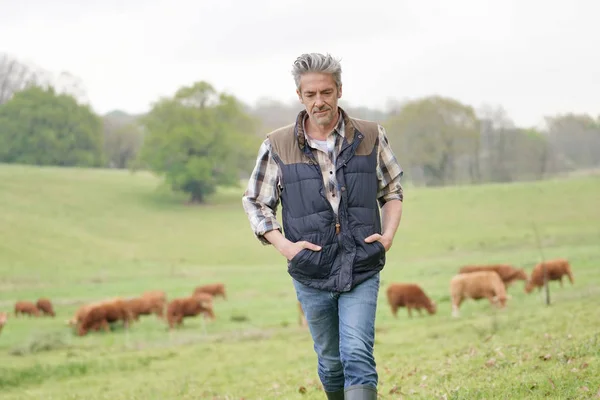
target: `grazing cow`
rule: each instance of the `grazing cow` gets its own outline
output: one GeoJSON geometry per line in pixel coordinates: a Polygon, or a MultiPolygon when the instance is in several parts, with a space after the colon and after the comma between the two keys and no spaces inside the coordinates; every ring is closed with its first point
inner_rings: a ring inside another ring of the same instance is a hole
{"type": "Polygon", "coordinates": [[[476,300],[487,298],[491,304],[503,308],[505,307],[507,298],[505,286],[497,273],[493,271],[479,271],[471,273],[459,274],[453,277],[450,282],[450,288],[452,304],[452,316],[459,317],[459,308],[462,302],[466,298],[470,298],[476,300]]]}
{"type": "Polygon", "coordinates": [[[307,322],[306,318],[301,305],[299,301],[297,304],[299,313],[298,322],[300,326],[305,327],[308,325],[307,322]]]}
{"type": "Polygon", "coordinates": [[[74,326],[78,324],[82,321],[89,310],[94,306],[101,303],[98,302],[96,303],[84,304],[79,307],[75,312],[75,313],[72,319],[67,320],[67,325],[74,326]]]}
{"type": "Polygon", "coordinates": [[[409,283],[403,284],[398,283],[394,284],[390,284],[387,290],[387,299],[392,311],[393,316],[397,318],[397,310],[402,307],[406,307],[410,318],[412,318],[412,308],[416,309],[422,316],[422,309],[426,309],[429,314],[432,315],[436,313],[437,306],[434,301],[431,300],[418,285],[409,283]]]}
{"type": "Polygon", "coordinates": [[[155,290],[151,291],[147,291],[142,294],[142,297],[145,298],[151,299],[151,300],[159,318],[163,318],[164,311],[167,301],[167,297],[165,292],[160,290],[155,290]]]}
{"type": "Polygon", "coordinates": [[[510,265],[502,264],[496,264],[494,265],[471,265],[460,268],[459,272],[460,274],[476,272],[477,271],[487,271],[492,270],[496,272],[500,277],[504,284],[506,289],[517,280],[527,281],[527,275],[524,269],[521,268],[517,269],[510,265]]]}
{"type": "Polygon", "coordinates": [[[205,293],[198,293],[197,295],[184,298],[177,298],[170,301],[167,307],[166,315],[168,323],[170,329],[173,329],[177,325],[182,325],[184,318],[196,316],[202,313],[205,317],[209,317],[214,320],[215,316],[213,311],[212,300],[212,296],[205,293]]]}
{"type": "Polygon", "coordinates": [[[79,324],[83,319],[89,310],[98,305],[112,302],[121,299],[119,298],[110,298],[112,299],[107,299],[81,305],[76,311],[72,319],[67,321],[67,325],[74,326],[79,324]]]}
{"type": "Polygon", "coordinates": [[[110,331],[110,327],[107,320],[107,316],[108,312],[106,307],[103,305],[96,305],[87,309],[84,315],[82,315],[81,319],[78,324],[78,335],[83,336],[87,334],[90,330],[97,330],[102,327],[106,333],[110,331]]]}
{"type": "Polygon", "coordinates": [[[197,293],[207,293],[213,296],[213,297],[220,296],[226,299],[226,294],[225,287],[224,283],[212,283],[214,284],[209,284],[201,286],[196,287],[193,293],[194,293],[195,296],[197,293]]]}
{"type": "Polygon", "coordinates": [[[133,298],[126,300],[126,302],[131,312],[133,319],[137,321],[140,315],[145,315],[156,314],[158,318],[162,318],[163,316],[164,303],[160,298],[156,297],[151,297],[143,296],[141,297],[133,298]]]}
{"type": "Polygon", "coordinates": [[[17,301],[15,304],[14,311],[15,317],[19,315],[20,314],[26,314],[30,316],[32,315],[37,317],[41,314],[39,309],[37,308],[35,304],[29,301],[17,301]]]}
{"type": "Polygon", "coordinates": [[[55,317],[55,312],[54,312],[52,303],[49,299],[45,298],[41,298],[37,300],[36,305],[38,309],[44,313],[44,315],[49,315],[53,317],[55,317]]]}
{"type": "Polygon", "coordinates": [[[4,312],[0,312],[0,334],[3,328],[6,323],[8,317],[8,313],[4,312]]]}
{"type": "Polygon", "coordinates": [[[132,313],[126,301],[122,299],[118,298],[108,302],[104,303],[100,306],[105,308],[106,312],[106,321],[109,323],[117,322],[118,321],[123,321],[124,326],[127,328],[132,320],[132,313]]]}
{"type": "Polygon", "coordinates": [[[119,299],[116,299],[99,303],[89,306],[79,322],[78,332],[80,336],[86,335],[89,330],[97,330],[102,327],[106,332],[110,330],[109,324],[118,321],[123,321],[125,328],[128,327],[132,318],[132,314],[125,300],[119,299]]]}
{"type": "Polygon", "coordinates": [[[540,291],[544,284],[544,266],[546,267],[547,277],[548,281],[557,280],[560,282],[560,286],[563,287],[563,283],[562,279],[565,274],[573,285],[574,283],[574,279],[569,262],[565,259],[555,259],[539,263],[535,266],[531,274],[530,278],[525,287],[525,292],[530,293],[536,286],[540,291]]]}

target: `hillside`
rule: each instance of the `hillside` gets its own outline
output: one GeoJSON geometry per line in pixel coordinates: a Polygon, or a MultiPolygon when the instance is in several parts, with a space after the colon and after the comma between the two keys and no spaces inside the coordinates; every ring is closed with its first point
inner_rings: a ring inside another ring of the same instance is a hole
{"type": "MultiPolygon", "coordinates": [[[[65,398],[66,382],[74,385],[69,398],[111,399],[274,398],[322,399],[316,379],[314,353],[306,331],[296,327],[295,295],[281,256],[254,238],[240,203],[243,187],[221,190],[206,206],[187,206],[185,197],[168,192],[151,174],[109,170],[69,169],[0,165],[0,311],[11,311],[15,300],[48,296],[56,302],[57,319],[10,319],[0,336],[0,388],[6,399],[65,398]],[[201,320],[192,317],[179,331],[167,332],[164,324],[149,316],[126,332],[99,333],[80,338],[72,335],[64,323],[79,303],[114,296],[132,296],[149,289],[164,289],[170,297],[187,295],[198,283],[225,281],[229,297],[214,304],[218,320],[208,324],[204,335],[201,320]],[[170,380],[171,386],[145,378],[149,374],[170,380]],[[308,388],[305,396],[298,393],[299,385],[308,388]],[[189,365],[189,371],[178,370],[180,365],[189,365]]],[[[382,275],[383,285],[377,317],[377,353],[384,399],[395,385],[416,398],[505,398],[542,398],[555,391],[565,398],[580,398],[582,385],[597,391],[593,376],[599,375],[597,326],[600,316],[596,303],[600,292],[600,206],[600,176],[585,176],[541,182],[440,188],[410,188],[406,190],[403,220],[382,275]],[[461,264],[503,262],[523,267],[529,272],[542,255],[546,258],[565,257],[572,261],[576,285],[551,286],[553,306],[547,309],[538,294],[525,295],[521,281],[509,290],[513,297],[504,313],[491,313],[488,302],[464,302],[461,319],[450,318],[448,282],[461,264]],[[438,304],[438,315],[408,319],[402,308],[396,321],[391,316],[382,291],[392,281],[419,282],[438,304]],[[541,237],[542,254],[534,237],[534,223],[541,237]],[[538,358],[547,353],[553,357],[546,362],[538,358]],[[497,382],[496,389],[486,383],[490,378],[497,382]],[[484,366],[493,357],[494,366],[484,366]]]]}

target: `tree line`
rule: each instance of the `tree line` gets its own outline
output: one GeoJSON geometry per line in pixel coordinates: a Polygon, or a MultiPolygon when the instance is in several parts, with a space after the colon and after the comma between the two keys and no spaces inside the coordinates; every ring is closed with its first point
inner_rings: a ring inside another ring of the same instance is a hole
{"type": "MultiPolygon", "coordinates": [[[[252,170],[259,145],[266,133],[278,127],[292,123],[301,107],[299,103],[288,104],[263,98],[251,106],[226,93],[219,93],[209,82],[201,81],[179,88],[173,95],[155,100],[145,115],[131,115],[118,110],[99,116],[85,103],[83,85],[75,76],[65,73],[52,81],[44,71],[35,71],[16,60],[0,53],[0,163],[149,170],[161,176],[172,189],[189,193],[190,201],[201,203],[221,185],[236,185],[252,170]]],[[[430,96],[403,102],[392,102],[383,110],[351,106],[343,101],[339,104],[356,118],[376,120],[385,126],[391,144],[405,172],[405,180],[415,185],[428,186],[544,179],[563,173],[600,167],[600,118],[582,114],[565,114],[546,117],[544,128],[517,127],[502,108],[486,106],[477,110],[450,97],[430,96]]]]}

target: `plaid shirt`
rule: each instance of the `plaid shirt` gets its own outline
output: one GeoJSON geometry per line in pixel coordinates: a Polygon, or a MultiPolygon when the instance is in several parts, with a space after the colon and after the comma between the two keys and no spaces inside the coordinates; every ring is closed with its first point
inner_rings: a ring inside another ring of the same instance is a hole
{"type": "MultiPolygon", "coordinates": [[[[267,138],[261,145],[254,170],[248,182],[247,188],[242,199],[244,209],[248,217],[254,233],[261,242],[266,245],[271,244],[263,236],[266,232],[276,229],[283,230],[276,218],[276,214],[280,199],[281,187],[279,166],[272,156],[270,142],[267,138]]],[[[335,172],[335,162],[343,141],[345,124],[340,112],[340,117],[336,126],[325,141],[318,141],[305,134],[307,142],[320,166],[328,199],[336,213],[339,206],[340,195],[335,172]]],[[[387,201],[396,199],[403,202],[403,189],[400,182],[403,172],[388,142],[385,130],[382,126],[378,124],[379,134],[377,174],[379,183],[377,196],[380,207],[384,205],[387,201]]]]}

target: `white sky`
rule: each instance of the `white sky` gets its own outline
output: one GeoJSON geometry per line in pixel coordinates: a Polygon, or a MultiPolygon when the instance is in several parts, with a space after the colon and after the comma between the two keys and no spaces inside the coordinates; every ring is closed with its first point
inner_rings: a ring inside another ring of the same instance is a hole
{"type": "Polygon", "coordinates": [[[148,111],[151,102],[197,80],[205,80],[249,103],[263,96],[290,102],[294,97],[294,86],[290,71],[295,57],[304,52],[328,52],[342,59],[344,99],[354,106],[384,107],[389,99],[405,100],[433,94],[452,97],[477,108],[485,103],[503,106],[514,121],[522,126],[539,124],[544,116],[567,111],[600,115],[600,1],[594,0],[445,0],[346,1],[186,0],[104,0],[96,3],[86,0],[0,0],[0,51],[57,73],[65,70],[82,79],[92,106],[100,114],[116,109],[136,113],[148,111]]]}

